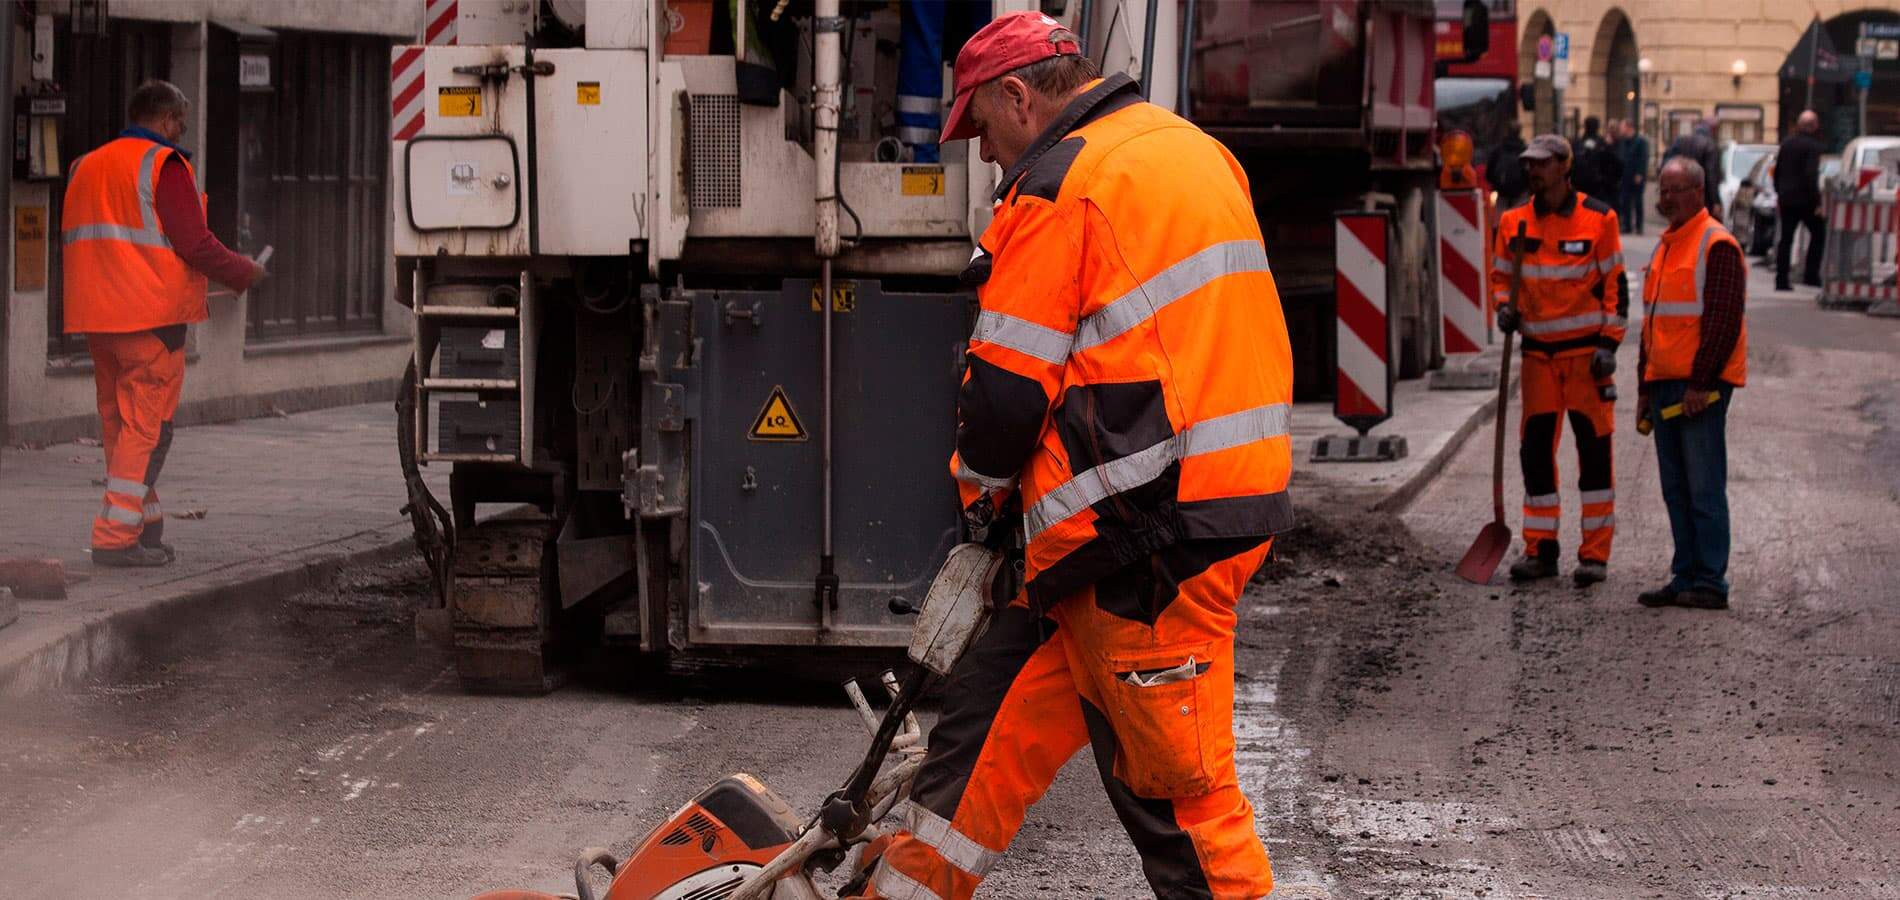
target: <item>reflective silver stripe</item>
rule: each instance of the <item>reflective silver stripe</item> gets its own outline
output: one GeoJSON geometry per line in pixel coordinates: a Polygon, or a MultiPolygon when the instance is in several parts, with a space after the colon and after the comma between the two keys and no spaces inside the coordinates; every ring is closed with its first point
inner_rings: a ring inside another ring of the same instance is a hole
{"type": "Polygon", "coordinates": [[[119,240],[141,245],[170,249],[171,245],[168,239],[162,232],[134,229],[128,226],[105,224],[92,224],[63,229],[61,233],[62,242],[69,245],[80,241],[104,239],[119,240]]]}
{"type": "Polygon", "coordinates": [[[145,153],[140,162],[137,186],[143,230],[153,232],[158,230],[159,225],[155,209],[155,182],[158,156],[163,149],[162,145],[154,143],[145,153]]]}
{"type": "Polygon", "coordinates": [[[1557,494],[1553,493],[1548,495],[1526,496],[1524,503],[1525,507],[1536,508],[1559,507],[1561,497],[1557,494]]]}
{"type": "Polygon", "coordinates": [[[912,801],[906,801],[903,811],[907,826],[916,839],[937,851],[947,862],[980,879],[999,861],[1003,853],[988,848],[956,830],[949,821],[912,801]]]}
{"type": "Polygon", "coordinates": [[[1523,521],[1523,529],[1530,530],[1553,531],[1557,529],[1558,521],[1556,517],[1526,517],[1523,521]]]}
{"type": "Polygon", "coordinates": [[[144,521],[149,522],[162,518],[162,510],[159,504],[154,502],[145,505],[143,509],[144,521]]]}
{"type": "Polygon", "coordinates": [[[1509,273],[1513,264],[1512,258],[1504,256],[1494,256],[1493,261],[1494,268],[1504,272],[1509,273]]]}
{"type": "Polygon", "coordinates": [[[1607,274],[1616,268],[1624,265],[1624,259],[1623,255],[1620,251],[1607,258],[1600,259],[1597,263],[1597,269],[1600,273],[1607,274]]]}
{"type": "Polygon", "coordinates": [[[1025,515],[1025,524],[1031,540],[1042,531],[1115,494],[1141,486],[1159,477],[1168,466],[1179,460],[1287,435],[1291,408],[1285,404],[1270,404],[1206,420],[1136,453],[1087,469],[1040,497],[1025,515]]]}
{"type": "Polygon", "coordinates": [[[1605,321],[1605,315],[1599,312],[1571,316],[1557,319],[1538,321],[1525,320],[1520,322],[1520,327],[1523,332],[1532,336],[1539,336],[1582,328],[1601,327],[1605,321]]]}
{"type": "Polygon", "coordinates": [[[1249,239],[1215,244],[1172,265],[1082,320],[1076,334],[1074,352],[1080,352],[1105,343],[1147,321],[1160,309],[1222,276],[1245,273],[1265,273],[1270,271],[1265,249],[1260,242],[1249,239]]]}
{"type": "Polygon", "coordinates": [[[1602,490],[1586,491],[1582,492],[1581,497],[1582,502],[1586,504],[1590,504],[1610,502],[1614,500],[1614,489],[1604,489],[1602,490]]]}
{"type": "Polygon", "coordinates": [[[897,137],[905,143],[916,145],[938,143],[940,133],[938,129],[912,126],[900,126],[896,129],[897,137]]]}
{"type": "Polygon", "coordinates": [[[1648,315],[1652,317],[1666,317],[1670,316],[1697,317],[1702,316],[1704,309],[1704,304],[1699,300],[1694,301],[1668,302],[1657,302],[1650,305],[1648,315]]]}
{"type": "Polygon", "coordinates": [[[1013,488],[1018,480],[1014,477],[1000,478],[986,475],[976,472],[967,465],[959,454],[958,466],[955,476],[958,480],[977,485],[989,490],[1007,490],[1013,488]]]}
{"type": "Polygon", "coordinates": [[[102,508],[100,518],[110,521],[130,525],[142,525],[144,520],[140,512],[120,508],[106,503],[102,508]]]}
{"type": "Polygon", "coordinates": [[[971,340],[996,344],[1055,365],[1061,365],[1067,362],[1072,335],[1016,317],[993,311],[980,312],[971,340]]]}
{"type": "Polygon", "coordinates": [[[1596,266],[1592,261],[1574,264],[1560,265],[1526,265],[1523,271],[1525,278],[1583,278],[1596,272],[1596,266]]]}
{"type": "Polygon", "coordinates": [[[878,864],[878,871],[874,879],[877,896],[891,900],[944,900],[933,891],[896,869],[888,859],[882,859],[878,864]]]}
{"type": "Polygon", "coordinates": [[[1582,519],[1582,529],[1586,531],[1612,526],[1615,524],[1615,516],[1613,514],[1597,517],[1587,517],[1582,519]]]}
{"type": "Polygon", "coordinates": [[[106,485],[106,491],[143,499],[148,493],[149,489],[144,483],[134,480],[115,477],[108,477],[106,485]]]}
{"type": "Polygon", "coordinates": [[[1698,248],[1694,268],[1694,277],[1695,297],[1699,305],[1705,296],[1707,252],[1717,231],[1721,227],[1712,225],[1703,231],[1698,248]]]}
{"type": "Polygon", "coordinates": [[[901,113],[920,114],[930,114],[939,113],[942,108],[942,103],[938,98],[910,95],[896,95],[896,111],[901,113]]]}
{"type": "Polygon", "coordinates": [[[1621,316],[1608,316],[1605,323],[1606,327],[1627,329],[1628,325],[1628,321],[1627,317],[1621,316]]]}

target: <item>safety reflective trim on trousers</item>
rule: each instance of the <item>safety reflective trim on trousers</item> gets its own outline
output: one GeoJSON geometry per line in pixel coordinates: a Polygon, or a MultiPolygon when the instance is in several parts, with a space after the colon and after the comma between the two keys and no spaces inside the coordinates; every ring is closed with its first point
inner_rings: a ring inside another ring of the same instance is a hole
{"type": "Polygon", "coordinates": [[[938,143],[940,132],[937,128],[927,128],[911,126],[901,126],[896,129],[897,137],[906,144],[918,145],[938,143]]]}
{"type": "Polygon", "coordinates": [[[1584,328],[1601,328],[1606,322],[1606,316],[1600,312],[1595,312],[1554,319],[1538,321],[1522,320],[1519,327],[1525,334],[1536,337],[1584,328]]]}
{"type": "Polygon", "coordinates": [[[979,315],[971,340],[996,344],[1052,364],[1061,365],[1067,362],[1072,338],[1069,334],[1016,317],[993,311],[984,311],[979,315]]]}
{"type": "Polygon", "coordinates": [[[106,489],[108,492],[121,494],[137,498],[144,498],[149,492],[148,486],[139,481],[117,477],[107,477],[106,489]]]}
{"type": "Polygon", "coordinates": [[[872,881],[878,896],[890,900],[945,900],[935,892],[896,869],[887,857],[879,862],[877,874],[872,881]]]}
{"type": "Polygon", "coordinates": [[[128,525],[143,525],[144,519],[140,511],[125,509],[109,504],[104,504],[99,515],[101,519],[128,525]]]}
{"type": "Polygon", "coordinates": [[[937,98],[933,97],[899,94],[896,98],[896,111],[900,113],[921,114],[936,114],[941,112],[943,103],[937,98]]]}
{"type": "Polygon", "coordinates": [[[1612,514],[1596,517],[1586,517],[1582,519],[1581,527],[1585,531],[1589,531],[1607,527],[1613,526],[1615,522],[1615,516],[1612,514]]]}
{"type": "Polygon", "coordinates": [[[144,505],[143,510],[143,521],[148,523],[163,518],[162,510],[159,504],[154,502],[144,505]]]}
{"type": "Polygon", "coordinates": [[[1176,263],[1127,292],[1081,322],[1075,337],[1074,352],[1080,352],[1105,343],[1147,321],[1162,308],[1222,276],[1246,273],[1268,273],[1270,269],[1264,246],[1258,241],[1247,239],[1215,244],[1176,263]]]}
{"type": "Polygon", "coordinates": [[[988,848],[956,830],[949,821],[913,801],[906,801],[903,812],[907,828],[917,840],[932,848],[949,863],[980,879],[1001,859],[1002,853],[988,848]]]}
{"type": "Polygon", "coordinates": [[[1528,530],[1546,531],[1553,532],[1558,528],[1558,519],[1554,517],[1536,517],[1526,516],[1523,521],[1523,529],[1528,530]]]}
{"type": "Polygon", "coordinates": [[[1524,501],[1524,506],[1532,508],[1552,508],[1560,506],[1560,496],[1555,493],[1543,495],[1527,496],[1524,501]]]}
{"type": "Polygon", "coordinates": [[[1291,408],[1286,404],[1271,404],[1209,419],[1133,454],[1087,469],[1040,497],[1025,515],[1025,526],[1031,540],[1047,528],[1064,521],[1112,495],[1133,489],[1157,479],[1175,461],[1287,435],[1291,408]]]}
{"type": "Polygon", "coordinates": [[[62,242],[68,245],[87,240],[118,240],[139,245],[168,249],[172,246],[168,238],[161,232],[135,229],[128,226],[109,224],[92,224],[63,229],[61,233],[62,242]]]}
{"type": "Polygon", "coordinates": [[[1582,503],[1589,504],[1612,502],[1614,498],[1614,489],[1604,489],[1600,490],[1582,491],[1581,496],[1582,503]]]}
{"type": "Polygon", "coordinates": [[[1016,477],[997,477],[982,474],[970,468],[959,455],[957,468],[955,475],[957,480],[977,485],[991,491],[1002,490],[1008,490],[1014,488],[1017,482],[1016,477]]]}

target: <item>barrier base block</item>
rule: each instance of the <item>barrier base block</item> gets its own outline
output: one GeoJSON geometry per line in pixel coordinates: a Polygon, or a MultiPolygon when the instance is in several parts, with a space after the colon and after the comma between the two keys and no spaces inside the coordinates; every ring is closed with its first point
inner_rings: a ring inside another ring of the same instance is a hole
{"type": "Polygon", "coordinates": [[[1900,301],[1889,299],[1870,305],[1866,311],[1868,315],[1877,317],[1900,318],[1900,301]]]}
{"type": "Polygon", "coordinates": [[[1869,308],[1871,302],[1865,298],[1847,297],[1824,292],[1817,296],[1818,306],[1823,309],[1834,310],[1865,310],[1869,308]]]}
{"type": "Polygon", "coordinates": [[[1377,462],[1392,461],[1408,456],[1408,447],[1404,436],[1391,435],[1373,436],[1351,435],[1327,435],[1315,441],[1310,458],[1310,462],[1377,462]]]}
{"type": "Polygon", "coordinates": [[[1446,367],[1432,371],[1428,382],[1429,390],[1496,390],[1499,373],[1495,368],[1468,367],[1447,365],[1446,367]]]}

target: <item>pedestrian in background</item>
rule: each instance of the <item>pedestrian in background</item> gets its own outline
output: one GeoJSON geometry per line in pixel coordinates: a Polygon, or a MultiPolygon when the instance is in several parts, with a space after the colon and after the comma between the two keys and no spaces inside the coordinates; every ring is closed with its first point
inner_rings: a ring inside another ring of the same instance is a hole
{"type": "Polygon", "coordinates": [[[1520,459],[1524,480],[1523,556],[1509,568],[1514,582],[1548,578],[1558,574],[1560,506],[1556,452],[1566,414],[1577,444],[1582,540],[1573,579],[1579,588],[1604,581],[1614,533],[1612,442],[1616,352],[1627,330],[1628,291],[1615,212],[1604,201],[1581,194],[1570,181],[1571,149],[1560,135],[1535,136],[1523,154],[1532,190],[1531,202],[1504,212],[1497,228],[1490,285],[1500,330],[1522,332],[1522,406],[1520,459]],[[1523,266],[1519,297],[1510,303],[1509,288],[1516,253],[1521,249],[1523,266]],[[1527,231],[1521,245],[1516,236],[1520,223],[1527,231]]]}
{"type": "Polygon", "coordinates": [[[1528,189],[1523,163],[1520,157],[1526,147],[1521,134],[1521,124],[1513,119],[1507,126],[1505,135],[1498,145],[1487,156],[1485,178],[1497,195],[1495,199],[1495,207],[1500,210],[1510,209],[1525,202],[1528,189]]]}
{"type": "Polygon", "coordinates": [[[1826,237],[1825,220],[1820,214],[1819,164],[1826,148],[1819,137],[1821,124],[1817,112],[1805,109],[1798,117],[1795,132],[1781,143],[1774,164],[1774,179],[1778,212],[1777,221],[1780,230],[1775,255],[1776,290],[1792,291],[1790,266],[1793,243],[1797,227],[1805,227],[1810,235],[1801,282],[1818,287],[1826,237]]]}
{"type": "Polygon", "coordinates": [[[205,320],[207,275],[240,294],[266,275],[263,266],[226,248],[209,230],[189,153],[177,144],[186,132],[191,106],[174,84],[151,80],[135,90],[128,104],[129,125],[116,139],[79,158],[72,167],[63,205],[64,331],[85,334],[92,359],[107,472],[104,501],[91,530],[92,561],[99,566],[158,567],[174,561],[175,551],[162,541],[164,520],[155,486],[172,440],[172,421],[182,392],[187,324],[205,320]]]}
{"type": "Polygon", "coordinates": [[[1679,137],[1671,143],[1663,158],[1664,164],[1678,156],[1685,156],[1694,161],[1705,175],[1704,194],[1705,206],[1718,222],[1722,221],[1723,212],[1719,207],[1719,186],[1721,177],[1719,146],[1714,134],[1715,124],[1714,119],[1704,118],[1696,123],[1691,134],[1679,137]]]}
{"type": "Polygon", "coordinates": [[[1577,189],[1613,208],[1621,178],[1621,166],[1607,139],[1600,132],[1600,121],[1592,115],[1584,120],[1584,132],[1576,147],[1574,165],[1571,172],[1571,181],[1577,189]]]}
{"type": "Polygon", "coordinates": [[[1693,160],[1681,156],[1666,164],[1659,177],[1659,212],[1670,221],[1643,278],[1645,317],[1640,348],[1638,420],[1651,423],[1658,459],[1658,475],[1675,545],[1669,584],[1638,595],[1642,605],[1720,609],[1728,607],[1729,583],[1725,580],[1730,538],[1726,485],[1725,417],[1732,391],[1745,383],[1746,357],[1745,295],[1746,269],[1740,245],[1727,229],[1707,214],[1703,196],[1705,174],[1693,160]],[[1679,404],[1680,414],[1669,416],[1666,409],[1679,404]]]}
{"type": "Polygon", "coordinates": [[[1621,135],[1617,147],[1623,168],[1617,213],[1624,234],[1641,234],[1644,224],[1646,176],[1650,155],[1650,146],[1647,138],[1637,131],[1633,123],[1626,120],[1621,125],[1621,135]]]}

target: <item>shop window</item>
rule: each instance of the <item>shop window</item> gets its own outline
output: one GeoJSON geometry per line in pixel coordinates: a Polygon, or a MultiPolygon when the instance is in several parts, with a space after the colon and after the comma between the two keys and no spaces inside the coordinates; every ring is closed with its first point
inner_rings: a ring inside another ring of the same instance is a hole
{"type": "Polygon", "coordinates": [[[1764,107],[1757,105],[1717,104],[1715,110],[1717,122],[1717,135],[1719,142],[1762,143],[1765,118],[1764,107]]]}

